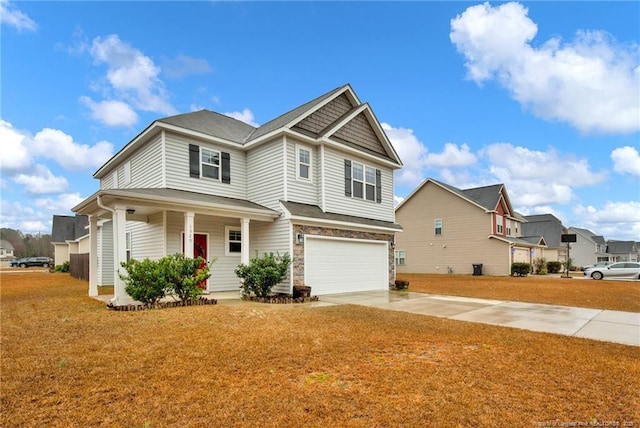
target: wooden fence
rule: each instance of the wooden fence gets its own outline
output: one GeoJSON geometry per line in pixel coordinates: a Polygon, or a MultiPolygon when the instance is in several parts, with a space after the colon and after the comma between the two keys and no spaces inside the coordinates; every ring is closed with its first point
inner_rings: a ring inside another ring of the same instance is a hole
{"type": "Polygon", "coordinates": [[[69,270],[72,277],[82,280],[89,281],[89,252],[84,254],[70,254],[70,263],[69,270]]]}

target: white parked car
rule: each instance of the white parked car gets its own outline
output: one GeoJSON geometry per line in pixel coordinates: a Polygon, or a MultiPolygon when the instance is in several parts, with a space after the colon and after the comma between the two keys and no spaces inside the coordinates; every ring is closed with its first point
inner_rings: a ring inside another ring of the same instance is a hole
{"type": "Polygon", "coordinates": [[[595,267],[585,268],[584,275],[592,278],[598,280],[605,278],[621,278],[640,279],[640,263],[636,262],[618,262],[607,265],[609,266],[595,267]]]}

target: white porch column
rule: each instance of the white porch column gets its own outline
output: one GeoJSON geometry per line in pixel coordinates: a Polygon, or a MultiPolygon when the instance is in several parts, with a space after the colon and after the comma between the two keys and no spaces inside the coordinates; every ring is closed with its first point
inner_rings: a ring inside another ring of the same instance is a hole
{"type": "Polygon", "coordinates": [[[98,218],[94,214],[89,217],[90,252],[89,265],[89,296],[98,296],[97,272],[98,268],[98,261],[97,230],[97,224],[98,218]]]}
{"type": "Polygon", "coordinates": [[[125,290],[125,282],[118,276],[121,271],[121,263],[126,261],[126,206],[122,205],[116,205],[113,214],[113,223],[114,269],[114,295],[113,302],[116,304],[128,300],[128,296],[125,290]]]}
{"type": "Polygon", "coordinates": [[[194,258],[194,212],[184,212],[184,256],[188,258],[194,258]]]}
{"type": "Polygon", "coordinates": [[[250,218],[242,218],[241,221],[241,263],[247,265],[249,264],[249,226],[250,218]]]}

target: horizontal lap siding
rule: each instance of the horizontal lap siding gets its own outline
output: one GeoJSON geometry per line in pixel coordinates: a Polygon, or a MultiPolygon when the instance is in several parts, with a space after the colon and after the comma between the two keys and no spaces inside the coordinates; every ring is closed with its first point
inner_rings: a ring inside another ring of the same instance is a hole
{"type": "Polygon", "coordinates": [[[250,150],[246,155],[247,161],[247,174],[248,178],[247,191],[247,195],[249,200],[272,209],[279,209],[279,200],[283,199],[283,144],[281,140],[261,145],[250,150]]]}
{"type": "Polygon", "coordinates": [[[167,132],[165,137],[166,165],[166,187],[182,190],[213,194],[221,196],[242,199],[247,198],[246,157],[243,151],[220,145],[214,145],[201,141],[180,136],[167,132]],[[227,184],[217,180],[206,178],[190,178],[189,161],[189,144],[193,144],[210,149],[230,153],[230,162],[231,182],[227,184]]]}
{"type": "Polygon", "coordinates": [[[393,184],[393,169],[373,163],[367,160],[326,147],[325,152],[325,164],[324,168],[325,178],[325,193],[326,211],[385,221],[394,221],[393,184]],[[382,203],[374,202],[345,196],[344,159],[361,162],[367,165],[381,170],[382,198],[382,203]]]}
{"type": "MultiPolygon", "coordinates": [[[[291,241],[291,226],[289,220],[282,218],[277,218],[274,223],[253,221],[250,224],[250,259],[257,255],[261,256],[265,253],[279,253],[281,256],[287,253],[292,256],[291,241]]],[[[291,275],[287,279],[275,287],[273,291],[283,293],[291,293],[291,275]]]]}
{"type": "MultiPolygon", "coordinates": [[[[194,223],[194,233],[199,234],[208,234],[208,249],[209,261],[216,259],[211,268],[211,275],[209,289],[214,291],[239,290],[239,279],[233,272],[240,262],[240,255],[225,256],[225,226],[241,227],[238,219],[204,216],[195,214],[194,223]]],[[[167,250],[168,254],[182,253],[182,235],[184,228],[184,213],[169,212],[167,218],[167,250]]]]}
{"type": "Polygon", "coordinates": [[[158,260],[164,256],[164,238],[163,217],[161,212],[148,217],[148,222],[139,222],[127,221],[127,231],[131,233],[131,257],[137,260],[142,260],[146,258],[153,260],[158,260]]]}
{"type": "Polygon", "coordinates": [[[490,238],[490,215],[480,208],[469,203],[432,183],[427,183],[396,212],[396,221],[403,226],[404,231],[396,235],[396,250],[405,250],[406,264],[397,266],[398,273],[447,273],[450,266],[456,274],[473,274],[473,264],[483,263],[483,274],[496,275],[509,275],[509,243],[490,238]],[[434,232],[434,219],[442,219],[442,235],[436,236],[434,232]]]}
{"type": "Polygon", "coordinates": [[[294,140],[288,139],[287,144],[287,201],[291,201],[313,205],[319,205],[319,183],[318,164],[318,155],[319,151],[313,146],[304,144],[299,144],[294,140]],[[297,169],[298,167],[296,146],[302,147],[311,151],[312,161],[311,181],[301,180],[297,178],[297,169]]]}
{"type": "Polygon", "coordinates": [[[127,185],[123,183],[124,177],[124,166],[120,165],[118,169],[118,176],[121,183],[120,187],[124,188],[128,187],[133,188],[147,188],[162,187],[163,178],[162,163],[162,140],[160,134],[152,142],[148,143],[141,149],[136,152],[131,159],[131,182],[127,185]]]}
{"type": "Polygon", "coordinates": [[[113,252],[113,224],[111,221],[107,221],[99,228],[98,235],[98,285],[114,285],[114,274],[115,270],[113,252]]]}

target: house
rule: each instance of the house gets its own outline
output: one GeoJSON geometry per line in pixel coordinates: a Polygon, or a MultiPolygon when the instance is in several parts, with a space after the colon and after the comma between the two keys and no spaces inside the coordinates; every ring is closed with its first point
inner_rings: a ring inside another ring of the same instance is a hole
{"type": "Polygon", "coordinates": [[[61,265],[66,262],[70,262],[72,254],[85,254],[89,253],[88,217],[85,215],[69,216],[61,215],[54,215],[52,221],[51,243],[54,247],[54,265],[61,265]]]}
{"type": "Polygon", "coordinates": [[[570,252],[569,256],[574,267],[581,267],[593,264],[597,262],[606,261],[612,261],[607,253],[606,244],[604,238],[587,229],[575,227],[570,227],[566,233],[576,235],[576,242],[570,244],[570,252]]]}
{"type": "Polygon", "coordinates": [[[609,256],[609,261],[614,262],[635,262],[639,261],[639,249],[635,241],[628,241],[608,240],[606,243],[606,251],[609,256]]]}
{"type": "Polygon", "coordinates": [[[514,211],[504,185],[500,184],[463,190],[427,177],[396,209],[396,219],[405,230],[396,237],[396,250],[397,272],[402,273],[443,273],[509,275],[511,262],[531,262],[542,255],[546,245],[543,236],[522,237],[523,218],[514,211]],[[482,271],[477,270],[480,264],[482,271]]]}
{"type": "Polygon", "coordinates": [[[89,216],[90,258],[89,294],[96,295],[98,285],[114,284],[113,304],[126,304],[128,298],[119,274],[121,263],[129,259],[156,259],[175,253],[215,260],[205,292],[240,289],[234,270],[241,262],[247,264],[252,256],[270,252],[291,253],[293,261],[289,277],[273,290],[290,294],[294,285],[310,285],[314,295],[339,292],[386,289],[395,282],[393,250],[394,235],[402,229],[394,220],[393,173],[402,163],[368,103],[362,103],[350,85],[345,84],[258,127],[252,126],[221,114],[205,110],[159,119],[153,122],[96,171],[93,177],[100,181],[100,190],[73,208],[75,213],[89,216]]]}
{"type": "Polygon", "coordinates": [[[15,258],[14,254],[14,250],[15,250],[13,246],[9,241],[5,240],[0,240],[0,260],[11,260],[15,258]]]}
{"type": "Polygon", "coordinates": [[[541,214],[535,215],[524,216],[525,221],[522,225],[522,237],[534,236],[535,237],[542,236],[546,244],[542,257],[548,261],[553,261],[566,262],[567,258],[567,250],[566,243],[561,243],[561,236],[567,233],[567,229],[562,224],[561,220],[551,214],[541,214]]]}

